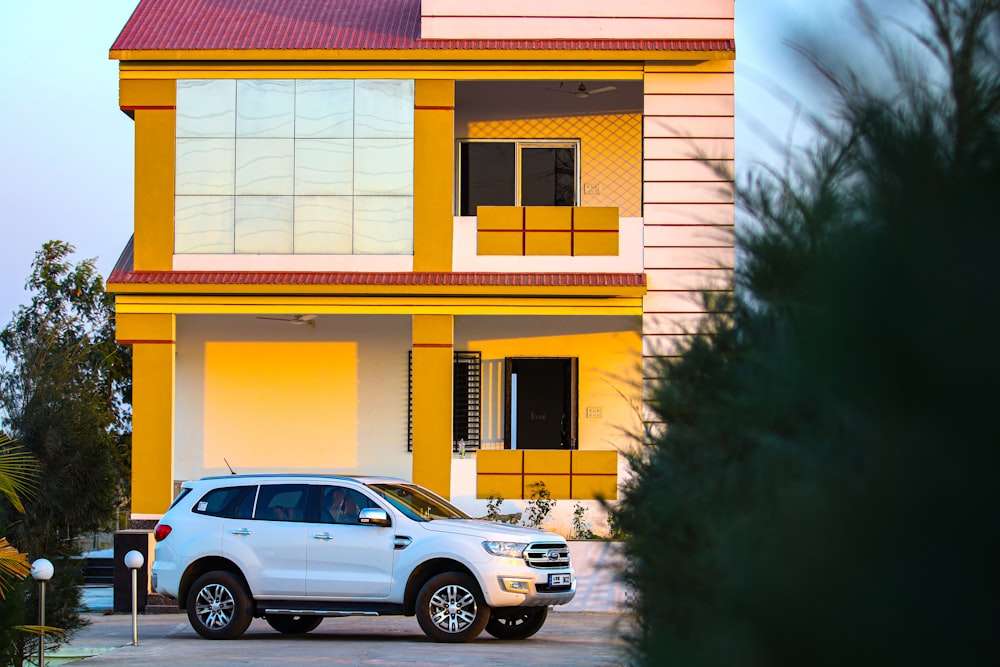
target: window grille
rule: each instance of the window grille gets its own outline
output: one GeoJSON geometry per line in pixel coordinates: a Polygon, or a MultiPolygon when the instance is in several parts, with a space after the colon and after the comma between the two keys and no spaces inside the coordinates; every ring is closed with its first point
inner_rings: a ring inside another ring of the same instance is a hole
{"type": "MultiPolygon", "coordinates": [[[[479,449],[481,441],[481,375],[482,361],[480,352],[470,351],[455,351],[453,366],[453,392],[452,401],[453,423],[453,435],[452,448],[454,453],[460,451],[460,442],[464,442],[464,449],[469,450],[479,449]]],[[[409,389],[408,394],[408,436],[407,451],[412,451],[413,441],[413,382],[412,377],[413,367],[412,352],[410,350],[408,364],[409,389]]]]}

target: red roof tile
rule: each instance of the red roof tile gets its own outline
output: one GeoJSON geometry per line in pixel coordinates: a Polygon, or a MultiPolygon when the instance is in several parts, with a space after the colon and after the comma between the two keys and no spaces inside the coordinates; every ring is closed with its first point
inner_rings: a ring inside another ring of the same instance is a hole
{"type": "Polygon", "coordinates": [[[304,50],[365,49],[494,50],[735,51],[735,40],[591,39],[566,40],[420,39],[420,0],[142,0],[112,46],[111,51],[285,49],[304,50]]]}
{"type": "Polygon", "coordinates": [[[107,280],[108,284],[153,285],[267,285],[384,286],[525,287],[645,287],[647,277],[641,273],[533,273],[425,272],[323,272],[155,271],[133,271],[134,244],[130,240],[107,280]]]}

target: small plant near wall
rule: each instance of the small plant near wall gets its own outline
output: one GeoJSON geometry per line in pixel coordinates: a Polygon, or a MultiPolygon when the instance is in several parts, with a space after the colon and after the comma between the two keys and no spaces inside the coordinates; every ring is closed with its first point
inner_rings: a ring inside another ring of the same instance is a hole
{"type": "Polygon", "coordinates": [[[484,519],[488,521],[511,524],[516,525],[520,523],[522,515],[521,513],[502,514],[501,507],[504,501],[502,496],[492,494],[488,496],[487,505],[487,512],[484,519]]]}
{"type": "Polygon", "coordinates": [[[525,513],[524,525],[533,528],[539,528],[549,514],[556,505],[557,501],[551,497],[551,494],[545,486],[544,482],[539,482],[532,485],[531,499],[528,501],[525,513]]]}
{"type": "Polygon", "coordinates": [[[573,507],[572,530],[573,532],[572,539],[579,540],[587,540],[594,539],[595,536],[591,529],[591,525],[587,518],[588,509],[577,502],[573,507]]]}
{"type": "Polygon", "coordinates": [[[500,522],[500,508],[504,500],[502,497],[498,497],[491,494],[488,498],[485,519],[489,521],[496,522],[500,522]]]}
{"type": "Polygon", "coordinates": [[[621,525],[619,517],[615,508],[610,508],[609,506],[608,511],[607,519],[609,531],[608,540],[619,541],[626,539],[626,535],[621,525]]]}

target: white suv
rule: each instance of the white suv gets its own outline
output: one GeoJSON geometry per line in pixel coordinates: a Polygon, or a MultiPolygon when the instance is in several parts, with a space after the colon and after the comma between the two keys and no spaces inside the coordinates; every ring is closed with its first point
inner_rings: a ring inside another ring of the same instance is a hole
{"type": "Polygon", "coordinates": [[[156,544],[151,583],[158,593],[176,598],[198,634],[211,639],[228,639],[242,636],[253,617],[263,617],[274,629],[284,633],[306,633],[316,628],[324,617],[359,615],[416,615],[421,629],[436,642],[469,642],[484,630],[501,639],[525,639],[541,629],[550,606],[571,602],[576,586],[566,541],[558,535],[534,529],[476,520],[425,488],[399,479],[316,475],[231,475],[188,482],[154,530],[156,544]]]}

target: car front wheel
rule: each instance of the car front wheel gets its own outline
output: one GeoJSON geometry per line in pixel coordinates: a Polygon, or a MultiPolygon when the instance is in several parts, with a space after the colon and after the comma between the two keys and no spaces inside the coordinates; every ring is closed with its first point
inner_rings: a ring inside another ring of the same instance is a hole
{"type": "Polygon", "coordinates": [[[266,622],[276,631],[286,634],[304,634],[310,632],[319,626],[323,619],[322,617],[314,616],[304,616],[281,614],[275,614],[265,616],[266,622]]]}
{"type": "Polygon", "coordinates": [[[242,635],[252,621],[252,605],[250,597],[241,581],[228,571],[213,571],[200,576],[195,582],[188,594],[187,611],[190,623],[197,633],[206,639],[233,639],[242,635]]]}
{"type": "Polygon", "coordinates": [[[419,625],[428,637],[438,642],[458,643],[471,641],[479,635],[489,620],[490,611],[476,581],[469,575],[456,572],[446,572],[433,577],[426,582],[417,595],[416,604],[416,614],[419,625]]]}
{"type": "Polygon", "coordinates": [[[533,608],[496,609],[492,611],[491,616],[485,627],[486,632],[499,639],[521,640],[532,636],[542,627],[547,617],[548,607],[537,607],[533,608]]]}

